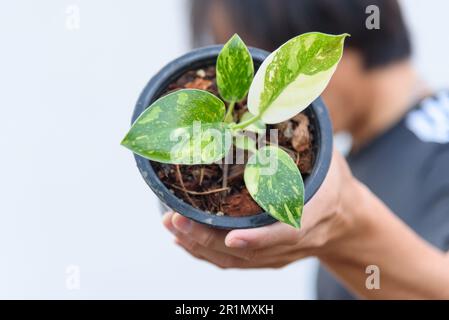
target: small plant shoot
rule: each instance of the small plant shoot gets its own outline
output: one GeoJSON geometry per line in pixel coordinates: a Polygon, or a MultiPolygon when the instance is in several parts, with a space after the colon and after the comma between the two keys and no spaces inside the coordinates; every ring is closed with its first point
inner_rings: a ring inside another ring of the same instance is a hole
{"type": "Polygon", "coordinates": [[[268,56],[254,75],[254,66],[250,52],[238,35],[234,35],[223,47],[216,61],[216,79],[219,97],[203,90],[193,89],[182,89],[163,96],[149,106],[134,123],[121,144],[135,153],[150,160],[165,163],[190,165],[201,164],[211,164],[225,158],[231,149],[232,142],[237,148],[247,150],[252,154],[247,162],[244,173],[245,185],[252,198],[267,212],[276,219],[299,229],[304,203],[304,184],[298,167],[289,154],[274,144],[257,149],[256,141],[249,136],[265,133],[266,124],[277,124],[292,118],[310,105],[325,89],[337,67],[343,53],[344,41],[348,34],[333,35],[316,32],[310,32],[296,37],[288,41],[268,56]],[[233,113],[235,104],[242,101],[247,96],[247,111],[240,118],[239,122],[235,123],[233,113]]]}
{"type": "Polygon", "coordinates": [[[234,108],[235,103],[240,101],[246,97],[254,76],[254,68],[252,58],[245,44],[237,34],[234,34],[228,42],[223,47],[217,59],[216,68],[216,79],[218,88],[221,98],[228,102],[228,109],[224,121],[229,122],[233,121],[232,113],[234,108]]]}

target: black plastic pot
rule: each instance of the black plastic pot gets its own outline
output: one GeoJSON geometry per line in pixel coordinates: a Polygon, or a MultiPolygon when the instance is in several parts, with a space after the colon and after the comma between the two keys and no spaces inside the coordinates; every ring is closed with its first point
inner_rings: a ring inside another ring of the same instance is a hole
{"type": "MultiPolygon", "coordinates": [[[[195,208],[178,198],[160,181],[149,160],[135,154],[137,165],[146,182],[164,204],[179,213],[198,222],[218,228],[233,229],[259,227],[273,223],[277,221],[267,213],[263,213],[251,216],[241,217],[219,216],[204,212],[195,208]]],[[[136,104],[132,118],[132,123],[153,102],[164,93],[168,85],[188,71],[215,65],[217,56],[223,46],[217,45],[194,50],[184,55],[171,62],[159,71],[148,83],[141,94],[136,104]]],[[[314,134],[317,152],[314,166],[311,173],[305,180],[305,203],[313,196],[322,183],[327,173],[330,164],[332,151],[332,129],[327,110],[321,99],[317,98],[305,111],[314,124],[316,132],[314,134]]],[[[249,50],[253,58],[256,70],[269,53],[260,49],[250,48],[249,50]]]]}

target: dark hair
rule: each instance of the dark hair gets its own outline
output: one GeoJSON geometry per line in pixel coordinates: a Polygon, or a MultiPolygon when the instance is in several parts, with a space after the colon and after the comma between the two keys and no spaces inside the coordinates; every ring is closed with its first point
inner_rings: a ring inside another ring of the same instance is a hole
{"type": "Polygon", "coordinates": [[[347,41],[347,47],[355,49],[361,53],[367,68],[373,68],[409,58],[411,54],[411,45],[409,35],[397,0],[254,0],[192,0],[192,24],[194,45],[206,44],[204,36],[212,29],[207,16],[212,3],[218,3],[226,12],[234,32],[247,36],[252,40],[247,44],[271,51],[278,47],[289,39],[306,32],[317,31],[334,34],[347,33],[352,35],[347,41]],[[376,5],[380,10],[380,29],[369,30],[366,26],[366,20],[370,14],[365,12],[368,5],[376,5]]]}

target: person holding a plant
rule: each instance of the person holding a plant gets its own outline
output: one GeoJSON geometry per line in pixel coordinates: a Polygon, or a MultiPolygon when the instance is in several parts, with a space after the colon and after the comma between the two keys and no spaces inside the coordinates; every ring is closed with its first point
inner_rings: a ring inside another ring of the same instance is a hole
{"type": "Polygon", "coordinates": [[[430,91],[421,85],[409,60],[411,52],[409,39],[397,2],[391,0],[363,1],[355,0],[333,1],[323,0],[245,1],[195,0],[193,8],[195,40],[211,37],[217,42],[224,42],[236,31],[251,45],[272,50],[294,36],[311,31],[318,31],[351,35],[341,62],[323,96],[329,108],[335,131],[348,131],[353,137],[352,149],[346,161],[335,149],[327,177],[318,192],[305,206],[299,230],[281,222],[255,229],[226,231],[213,229],[193,222],[177,213],[166,213],[163,223],[176,237],[177,243],[194,256],[224,268],[278,268],[308,256],[318,256],[322,265],[318,281],[318,298],[349,298],[353,295],[368,298],[449,298],[449,177],[446,173],[449,165],[449,94],[443,91],[432,95],[430,91]],[[379,30],[367,30],[365,26],[365,7],[373,4],[379,7],[384,22],[379,30]],[[379,290],[370,290],[365,286],[366,267],[370,265],[376,265],[382,274],[379,290]]]}

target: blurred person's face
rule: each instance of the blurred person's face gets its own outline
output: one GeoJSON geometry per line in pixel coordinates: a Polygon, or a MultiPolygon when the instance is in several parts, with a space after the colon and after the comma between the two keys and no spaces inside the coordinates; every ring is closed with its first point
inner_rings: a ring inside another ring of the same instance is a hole
{"type": "Polygon", "coordinates": [[[363,121],[366,117],[368,110],[364,107],[370,98],[369,95],[367,76],[368,72],[364,69],[362,56],[355,51],[346,49],[342,58],[330,82],[322,95],[324,101],[329,110],[335,132],[346,131],[351,131],[356,127],[363,125],[363,121]]]}
{"type": "MultiPolygon", "coordinates": [[[[337,69],[325,91],[322,95],[324,101],[329,110],[335,132],[344,131],[349,131],[356,126],[360,126],[363,121],[366,112],[363,106],[369,97],[369,92],[367,89],[366,72],[363,67],[362,59],[361,55],[354,51],[346,49],[343,57],[337,69]]],[[[232,24],[232,20],[220,3],[220,1],[217,1],[211,6],[208,19],[211,26],[212,36],[215,43],[225,43],[236,31],[232,24]]],[[[245,34],[238,32],[247,45],[257,47],[261,47],[253,41],[250,34],[245,34]]]]}

